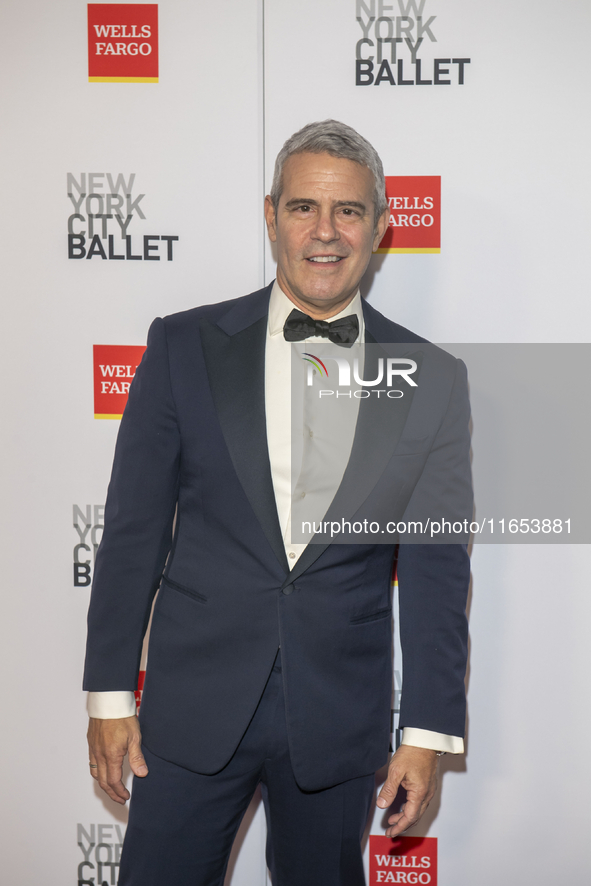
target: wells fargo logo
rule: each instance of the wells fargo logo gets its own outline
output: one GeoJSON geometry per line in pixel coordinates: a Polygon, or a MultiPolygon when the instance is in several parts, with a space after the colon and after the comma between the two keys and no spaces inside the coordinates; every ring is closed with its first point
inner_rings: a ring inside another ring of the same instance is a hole
{"type": "Polygon", "coordinates": [[[89,82],[135,82],[158,83],[158,4],[88,4],[88,36],[89,82]]]}
{"type": "Polygon", "coordinates": [[[94,369],[94,419],[120,419],[126,405],[130,386],[146,346],[104,345],[93,345],[94,369]]]}
{"type": "Polygon", "coordinates": [[[376,253],[440,253],[441,176],[386,176],[386,192],[389,208],[389,225],[376,253]]]}
{"type": "Polygon", "coordinates": [[[412,884],[412,886],[437,886],[437,839],[425,837],[398,837],[393,839],[383,836],[370,835],[369,886],[377,886],[377,884],[412,884]]]}
{"type": "Polygon", "coordinates": [[[138,684],[137,688],[134,692],[137,713],[139,713],[144,686],[145,680],[145,676],[146,672],[145,669],[139,671],[138,680],[138,684]]]}

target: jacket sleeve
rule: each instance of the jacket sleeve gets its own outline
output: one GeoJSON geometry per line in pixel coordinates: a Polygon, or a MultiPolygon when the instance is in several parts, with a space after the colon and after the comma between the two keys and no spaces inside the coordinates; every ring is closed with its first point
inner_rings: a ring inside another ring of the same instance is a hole
{"type": "MultiPolygon", "coordinates": [[[[413,727],[463,737],[465,728],[466,704],[464,683],[468,650],[468,625],[465,611],[470,580],[470,565],[466,544],[401,544],[398,552],[399,620],[403,662],[400,727],[413,727]]],[[[466,371],[464,363],[457,361],[455,378],[447,409],[416,490],[421,502],[422,515],[429,513],[434,520],[450,514],[450,500],[455,520],[472,519],[472,501],[469,422],[470,418],[466,371]]],[[[411,498],[409,513],[414,509],[411,498]]]]}
{"type": "Polygon", "coordinates": [[[97,553],[88,619],[88,636],[83,689],[94,691],[132,690],[136,689],[143,639],[148,623],[152,604],[172,541],[172,529],[178,493],[180,454],[180,437],[171,387],[165,322],[159,318],[153,322],[148,335],[148,345],[131,386],[117,441],[112,474],[107,496],[103,537],[97,553]]]}

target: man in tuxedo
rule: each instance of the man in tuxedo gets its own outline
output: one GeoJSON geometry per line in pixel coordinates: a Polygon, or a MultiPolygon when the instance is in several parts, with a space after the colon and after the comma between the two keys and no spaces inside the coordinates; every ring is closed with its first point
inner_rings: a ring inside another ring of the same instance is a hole
{"type": "MultiPolygon", "coordinates": [[[[85,686],[89,691],[90,772],[115,803],[127,802],[120,766],[127,752],[135,778],[119,882],[123,886],[200,886],[222,884],[233,839],[255,789],[261,784],[268,826],[267,857],[275,886],[362,886],[364,879],[360,842],[373,795],[374,773],[387,761],[392,677],[391,588],[395,544],[291,542],[290,342],[405,343],[420,350],[425,340],[385,318],[360,299],[359,283],[388,225],[383,167],[373,147],[350,127],[332,120],[306,126],[287,141],[277,159],[272,189],[264,204],[268,232],[277,249],[277,280],[258,293],[154,320],[121,423],[90,604],[85,686]],[[157,589],[140,719],[135,716],[134,697],[143,639],[157,589]]],[[[393,756],[376,804],[389,808],[401,785],[407,792],[403,809],[389,816],[386,835],[395,836],[419,820],[435,791],[438,754],[463,752],[467,631],[465,610],[470,568],[464,544],[402,544],[399,549],[400,631],[405,660],[401,708],[402,744],[393,756]]],[[[446,355],[434,376],[435,395],[420,413],[420,394],[387,433],[369,422],[362,402],[354,442],[367,454],[364,499],[381,496],[399,517],[411,513],[419,494],[436,503],[455,478],[465,477],[469,451],[467,386],[463,364],[446,355]]],[[[354,480],[346,470],[338,495],[354,480]]]]}

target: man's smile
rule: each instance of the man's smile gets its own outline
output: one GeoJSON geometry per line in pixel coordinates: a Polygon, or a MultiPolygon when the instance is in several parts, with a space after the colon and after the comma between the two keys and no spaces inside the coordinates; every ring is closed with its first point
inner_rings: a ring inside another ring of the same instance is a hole
{"type": "Polygon", "coordinates": [[[305,260],[310,261],[317,263],[324,263],[331,262],[333,263],[340,262],[345,256],[328,255],[320,255],[316,256],[310,256],[305,260]]]}

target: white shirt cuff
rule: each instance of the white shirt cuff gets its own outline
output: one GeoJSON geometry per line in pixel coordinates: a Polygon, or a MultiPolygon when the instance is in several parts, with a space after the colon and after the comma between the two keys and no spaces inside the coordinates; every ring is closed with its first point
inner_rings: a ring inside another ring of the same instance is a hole
{"type": "Polygon", "coordinates": [[[112,691],[92,692],[88,692],[87,707],[88,713],[90,717],[100,719],[117,719],[135,716],[137,712],[134,691],[112,691]]]}
{"type": "Polygon", "coordinates": [[[413,727],[404,727],[401,744],[454,754],[459,754],[464,753],[464,741],[462,737],[438,733],[413,727]]]}

